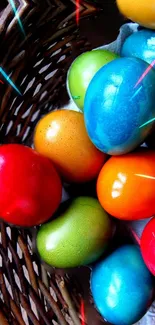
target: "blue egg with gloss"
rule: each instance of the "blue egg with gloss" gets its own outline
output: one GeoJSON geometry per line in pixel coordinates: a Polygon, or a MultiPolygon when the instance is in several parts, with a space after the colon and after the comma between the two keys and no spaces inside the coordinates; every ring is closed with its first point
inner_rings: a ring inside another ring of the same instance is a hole
{"type": "Polygon", "coordinates": [[[92,294],[96,307],[102,316],[104,318],[109,322],[115,325],[129,325],[133,324],[142,318],[151,304],[153,297],[153,278],[143,261],[139,247],[134,245],[127,245],[119,248],[106,258],[100,262],[92,269],[90,286],[92,294]]]}
{"type": "Polygon", "coordinates": [[[134,33],[127,38],[124,43],[121,50],[121,56],[126,57],[136,57],[141,59],[145,61],[149,64],[153,64],[152,65],[155,70],[155,31],[147,30],[145,29],[134,33]]]}
{"type": "Polygon", "coordinates": [[[149,65],[141,59],[135,58],[119,58],[109,63],[103,67],[96,73],[89,86],[86,93],[84,105],[84,116],[87,132],[92,142],[99,150],[111,155],[119,155],[127,153],[133,150],[142,143],[152,130],[153,120],[155,117],[155,72],[152,68],[148,70],[149,65]]]}

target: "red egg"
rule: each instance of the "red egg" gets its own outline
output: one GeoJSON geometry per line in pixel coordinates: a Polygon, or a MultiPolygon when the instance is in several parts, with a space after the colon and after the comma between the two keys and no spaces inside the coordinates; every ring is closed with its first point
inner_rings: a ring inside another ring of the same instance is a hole
{"type": "Polygon", "coordinates": [[[149,222],[144,229],[141,239],[141,244],[140,242],[141,247],[142,255],[145,262],[148,268],[154,276],[155,274],[155,218],[152,218],[149,222]]]}
{"type": "Polygon", "coordinates": [[[48,220],[56,210],[61,200],[62,187],[60,179],[51,161],[47,158],[37,153],[33,150],[22,145],[14,144],[9,144],[0,146],[0,215],[6,222],[20,226],[32,226],[40,224],[48,220]]]}

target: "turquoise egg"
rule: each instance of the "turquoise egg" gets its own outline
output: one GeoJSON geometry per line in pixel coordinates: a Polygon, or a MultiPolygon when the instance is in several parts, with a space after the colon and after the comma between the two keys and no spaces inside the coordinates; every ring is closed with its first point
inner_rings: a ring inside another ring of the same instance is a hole
{"type": "Polygon", "coordinates": [[[91,290],[96,307],[103,317],[109,322],[116,325],[130,325],[141,319],[151,304],[153,295],[153,278],[144,263],[138,246],[131,245],[127,245],[119,248],[105,259],[97,264],[93,269],[91,275],[91,290]]]}
{"type": "Polygon", "coordinates": [[[111,155],[118,155],[127,153],[133,150],[142,143],[149,134],[152,129],[152,121],[155,117],[155,71],[152,69],[148,70],[149,65],[145,62],[136,58],[119,58],[109,63],[98,71],[92,80],[86,92],[84,107],[84,116],[86,129],[91,140],[99,150],[111,155]],[[150,124],[146,122],[151,121],[150,124]]]}
{"type": "Polygon", "coordinates": [[[121,56],[126,57],[136,57],[141,59],[145,61],[149,64],[153,63],[154,68],[155,66],[155,31],[147,30],[142,30],[135,33],[134,33],[127,38],[124,43],[121,50],[121,56]]]}

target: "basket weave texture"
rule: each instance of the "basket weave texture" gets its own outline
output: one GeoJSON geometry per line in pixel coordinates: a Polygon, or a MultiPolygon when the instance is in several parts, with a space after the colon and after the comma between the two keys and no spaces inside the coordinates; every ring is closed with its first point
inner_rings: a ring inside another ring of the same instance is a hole
{"type": "MultiPolygon", "coordinates": [[[[18,0],[14,1],[20,17],[22,25],[15,18],[10,2],[6,0],[0,0],[0,66],[15,84],[21,95],[9,84],[2,74],[0,74],[0,143],[23,143],[31,146],[34,128],[38,120],[46,113],[67,103],[68,97],[66,90],[66,75],[71,62],[81,53],[114,39],[117,34],[121,20],[114,5],[114,1],[100,0],[86,2],[82,0],[79,7],[80,25],[76,24],[75,0],[18,0]],[[110,26],[109,17],[115,17],[115,26],[110,26]],[[103,36],[101,31],[95,35],[94,27],[97,31],[103,27],[103,36]],[[107,32],[109,27],[109,36],[107,32]]],[[[71,276],[58,274],[55,270],[47,269],[41,264],[33,247],[33,238],[35,230],[21,229],[8,226],[0,221],[0,325],[23,325],[27,324],[42,325],[58,324],[63,325],[72,324],[81,325],[80,310],[82,295],[82,290],[71,276]]]]}

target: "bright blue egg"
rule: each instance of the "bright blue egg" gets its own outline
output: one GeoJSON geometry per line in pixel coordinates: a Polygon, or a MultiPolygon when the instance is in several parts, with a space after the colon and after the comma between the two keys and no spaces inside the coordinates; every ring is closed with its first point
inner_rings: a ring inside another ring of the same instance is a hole
{"type": "Polygon", "coordinates": [[[131,151],[141,144],[150,132],[152,128],[152,122],[144,126],[143,124],[152,119],[155,118],[155,71],[151,68],[148,72],[148,64],[140,59],[134,58],[119,58],[109,63],[98,71],[92,80],[87,90],[84,105],[84,114],[86,129],[91,140],[99,150],[112,155],[117,155],[126,153],[131,151]]]}
{"type": "Polygon", "coordinates": [[[116,325],[130,325],[138,321],[146,312],[152,300],[153,294],[153,278],[144,263],[139,248],[133,245],[127,245],[118,249],[109,256],[94,267],[91,276],[91,290],[96,307],[103,317],[109,322],[116,325]]]}
{"type": "Polygon", "coordinates": [[[155,68],[155,31],[147,30],[141,30],[141,31],[134,33],[127,38],[124,43],[121,50],[121,56],[126,57],[136,57],[141,59],[145,61],[150,64],[153,63],[153,64],[155,68]]]}

